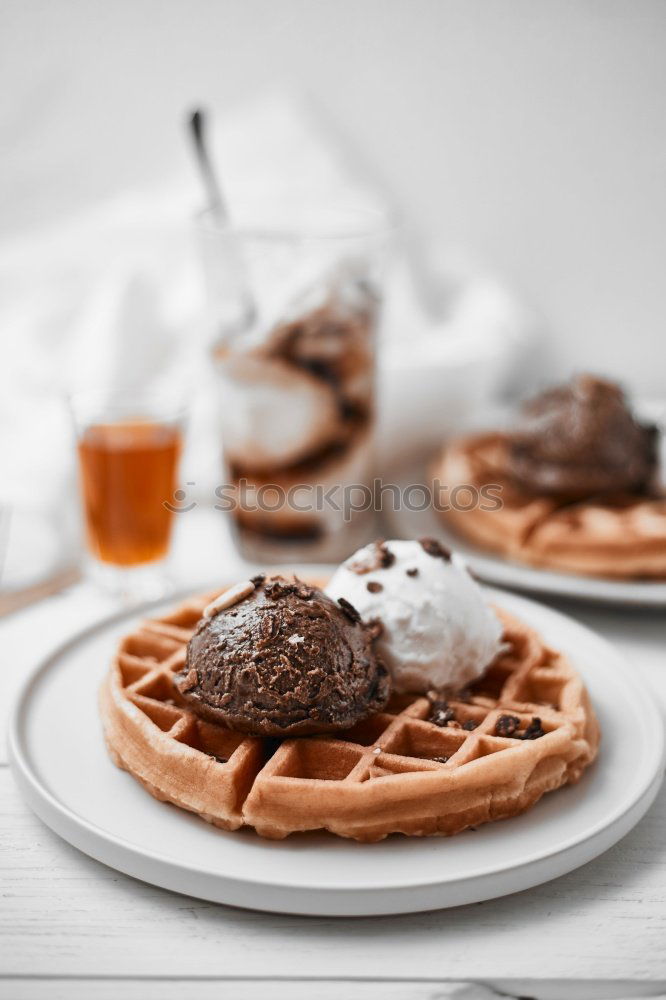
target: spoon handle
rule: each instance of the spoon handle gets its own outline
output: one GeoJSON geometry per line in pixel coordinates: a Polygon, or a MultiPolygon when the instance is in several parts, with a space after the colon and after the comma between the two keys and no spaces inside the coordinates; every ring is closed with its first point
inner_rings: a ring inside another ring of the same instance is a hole
{"type": "Polygon", "coordinates": [[[213,168],[206,140],[206,115],[202,108],[198,108],[191,114],[189,124],[194,143],[195,152],[197,160],[208,197],[209,206],[221,222],[228,223],[229,215],[223,194],[215,172],[213,168]]]}

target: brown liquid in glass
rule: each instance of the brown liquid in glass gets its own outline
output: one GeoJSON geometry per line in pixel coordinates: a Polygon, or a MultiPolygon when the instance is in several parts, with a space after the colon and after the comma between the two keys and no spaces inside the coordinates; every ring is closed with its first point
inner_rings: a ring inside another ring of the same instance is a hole
{"type": "Polygon", "coordinates": [[[167,555],[174,513],[164,507],[164,502],[171,502],[177,485],[177,469],[181,448],[181,435],[178,429],[161,424],[146,421],[94,425],[86,429],[79,443],[78,448],[87,539],[91,554],[103,562],[121,566],[134,566],[158,560],[167,555]]]}

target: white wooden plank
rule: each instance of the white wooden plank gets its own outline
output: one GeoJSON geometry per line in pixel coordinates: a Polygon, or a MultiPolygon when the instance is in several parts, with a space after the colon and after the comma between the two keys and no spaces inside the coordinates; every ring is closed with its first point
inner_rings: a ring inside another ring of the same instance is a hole
{"type": "Polygon", "coordinates": [[[15,980],[0,981],[0,994],[19,1000],[118,1000],[119,995],[125,1000],[179,1000],[196,994],[197,1000],[312,1000],[314,991],[318,1000],[499,1000],[500,995],[481,986],[409,982],[403,983],[363,983],[340,980],[332,983],[264,980],[256,982],[233,980],[132,980],[83,980],[41,981],[15,980]]]}
{"type": "Polygon", "coordinates": [[[4,899],[0,914],[0,975],[90,976],[245,977],[250,973],[270,977],[334,979],[338,977],[447,980],[546,979],[554,978],[655,981],[666,980],[666,845],[663,834],[666,817],[666,794],[663,790],[649,814],[631,834],[602,857],[566,877],[512,897],[448,911],[400,917],[345,920],[288,917],[235,910],[172,894],[127,878],[88,859],[51,834],[24,806],[5,767],[0,769],[0,882],[4,899]]]}
{"type": "Polygon", "coordinates": [[[474,983],[429,982],[407,981],[401,983],[352,981],[341,979],[330,981],[261,980],[257,981],[188,979],[130,980],[110,979],[56,980],[0,980],[0,992],[15,1000],[118,1000],[119,995],[125,1000],[179,1000],[194,995],[200,1000],[310,1000],[315,993],[318,1000],[518,1000],[529,996],[533,1000],[635,1000],[642,997],[666,1000],[659,986],[646,983],[571,981],[546,983],[522,980],[494,985],[474,983]]]}

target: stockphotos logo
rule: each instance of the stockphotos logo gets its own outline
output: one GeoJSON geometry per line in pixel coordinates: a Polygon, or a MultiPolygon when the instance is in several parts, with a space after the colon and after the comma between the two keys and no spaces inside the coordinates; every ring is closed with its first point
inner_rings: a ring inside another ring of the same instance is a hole
{"type": "MultiPolygon", "coordinates": [[[[480,487],[470,484],[458,484],[451,488],[437,480],[429,484],[417,483],[399,485],[377,478],[369,483],[338,484],[328,487],[321,484],[303,483],[293,485],[286,489],[278,483],[257,485],[241,477],[236,483],[219,484],[214,491],[215,509],[226,512],[273,513],[282,510],[290,510],[300,514],[334,512],[347,522],[362,512],[417,512],[433,509],[438,512],[479,510],[488,512],[502,509],[502,486],[498,484],[486,484],[480,487]]],[[[185,484],[189,489],[178,488],[170,501],[164,501],[164,507],[174,513],[186,513],[196,508],[201,501],[194,499],[196,481],[189,481],[185,484]]]]}

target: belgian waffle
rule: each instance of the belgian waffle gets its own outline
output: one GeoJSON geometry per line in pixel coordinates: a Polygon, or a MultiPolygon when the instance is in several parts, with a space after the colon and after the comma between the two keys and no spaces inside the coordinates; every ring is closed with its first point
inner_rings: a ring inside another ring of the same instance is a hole
{"type": "MultiPolygon", "coordinates": [[[[619,497],[612,502],[592,500],[566,504],[547,498],[530,496],[518,489],[506,476],[506,435],[495,433],[464,438],[449,445],[433,468],[433,477],[442,485],[442,501],[450,501],[452,489],[468,486],[477,491],[491,484],[501,488],[501,508],[492,510],[484,500],[469,509],[456,509],[452,506],[440,514],[452,528],[478,546],[523,563],[582,574],[619,578],[666,578],[666,497],[619,497]]],[[[467,506],[467,497],[462,497],[462,505],[467,506]]]]}
{"type": "Polygon", "coordinates": [[[384,712],[371,717],[336,738],[311,736],[279,741],[244,736],[200,719],[183,704],[172,679],[184,664],[186,645],[212,595],[190,600],[163,618],[146,621],[122,640],[101,691],[101,712],[107,742],[113,762],[131,773],[155,797],[190,811],[229,831],[249,824],[263,837],[282,838],[293,832],[319,829],[363,841],[377,841],[394,832],[413,835],[453,834],[481,823],[515,815],[530,807],[546,792],[576,780],[597,755],[599,729],[583,683],[566,658],[545,645],[534,631],[502,611],[505,649],[480,680],[447,703],[416,695],[395,695],[384,712]]]}

